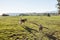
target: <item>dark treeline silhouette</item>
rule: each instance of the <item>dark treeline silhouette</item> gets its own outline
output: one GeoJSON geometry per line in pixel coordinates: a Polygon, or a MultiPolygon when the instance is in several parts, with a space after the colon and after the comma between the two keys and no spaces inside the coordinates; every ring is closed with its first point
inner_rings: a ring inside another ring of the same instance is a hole
{"type": "Polygon", "coordinates": [[[46,16],[51,15],[49,16],[53,15],[57,16],[59,14],[57,13],[12,13],[14,14],[10,13],[3,13],[2,16],[46,16]]]}
{"type": "Polygon", "coordinates": [[[18,16],[49,16],[53,15],[57,16],[59,14],[57,13],[23,13],[18,16]]]}

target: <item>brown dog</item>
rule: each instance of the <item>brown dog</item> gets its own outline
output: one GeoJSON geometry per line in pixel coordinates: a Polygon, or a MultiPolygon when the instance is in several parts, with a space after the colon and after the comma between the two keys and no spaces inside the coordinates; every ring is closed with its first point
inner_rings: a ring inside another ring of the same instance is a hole
{"type": "Polygon", "coordinates": [[[22,19],[18,22],[21,24],[26,22],[28,20],[26,19],[22,19]]]}

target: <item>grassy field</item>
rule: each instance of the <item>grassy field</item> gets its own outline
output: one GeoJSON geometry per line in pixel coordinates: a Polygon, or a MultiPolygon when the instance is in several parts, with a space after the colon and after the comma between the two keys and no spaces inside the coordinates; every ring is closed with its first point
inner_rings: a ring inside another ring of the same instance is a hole
{"type": "Polygon", "coordinates": [[[48,34],[51,35],[52,37],[55,37],[55,39],[60,40],[60,16],[51,16],[51,17],[47,17],[47,16],[0,16],[0,40],[49,40],[50,39],[50,40],[52,39],[52,40],[54,40],[54,38],[51,38],[49,36],[47,36],[48,34]],[[26,18],[28,20],[24,23],[23,24],[19,24],[19,21],[21,18],[26,18]],[[38,26],[34,24],[33,23],[36,23],[36,24],[40,25],[40,24],[43,25],[43,27],[45,27],[45,28],[43,28],[43,30],[42,31],[39,31],[39,26],[38,26]],[[30,29],[26,29],[26,27],[30,29]],[[51,35],[53,33],[53,35],[51,35]],[[32,23],[32,22],[34,22],[32,23]],[[47,28],[49,28],[47,29],[47,28]],[[55,31],[57,31],[55,32],[55,31]],[[33,29],[33,30],[32,30],[33,29]]]}

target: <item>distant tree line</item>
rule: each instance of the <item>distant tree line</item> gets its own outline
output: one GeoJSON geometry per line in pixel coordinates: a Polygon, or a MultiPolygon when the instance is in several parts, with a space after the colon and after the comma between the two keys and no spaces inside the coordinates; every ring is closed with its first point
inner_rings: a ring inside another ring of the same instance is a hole
{"type": "MultiPolygon", "coordinates": [[[[52,16],[50,15],[55,16],[53,15],[57,16],[59,14],[57,13],[22,13],[17,16],[52,16]]],[[[3,13],[2,16],[13,16],[8,14],[7,14],[3,13]]]]}
{"type": "Polygon", "coordinates": [[[59,14],[57,13],[31,13],[27,14],[21,14],[18,16],[52,16],[50,15],[55,16],[53,15],[57,16],[59,14]]]}

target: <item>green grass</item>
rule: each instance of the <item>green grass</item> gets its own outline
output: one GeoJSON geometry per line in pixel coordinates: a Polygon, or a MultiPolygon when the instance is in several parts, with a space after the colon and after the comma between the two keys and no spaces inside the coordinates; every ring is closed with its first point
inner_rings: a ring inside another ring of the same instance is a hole
{"type": "MultiPolygon", "coordinates": [[[[41,33],[43,32],[46,33],[49,33],[50,34],[55,31],[59,31],[55,33],[54,36],[59,39],[60,39],[60,16],[53,16],[49,17],[45,16],[5,16],[7,17],[3,16],[0,16],[0,40],[14,40],[19,37],[20,40],[23,40],[28,38],[28,40],[34,40],[36,37],[36,40],[38,40],[45,34],[41,33]],[[39,28],[38,26],[32,23],[29,22],[34,22],[38,24],[42,24],[43,26],[49,28],[49,30],[44,28],[42,31],[42,32],[41,32],[39,32],[39,28]],[[30,28],[35,29],[31,31],[33,32],[31,33],[30,33],[22,27],[24,26],[24,25],[30,28]],[[22,18],[26,18],[28,20],[23,24],[19,24],[19,20],[22,18]],[[15,34],[17,36],[9,37],[14,34],[15,34]],[[33,31],[36,30],[38,31],[38,32],[33,31]],[[35,34],[37,36],[32,35],[35,34]],[[18,36],[18,34],[19,34],[19,35],[18,36]]],[[[41,39],[44,40],[48,40],[50,39],[46,36],[45,36],[41,39]]]]}

